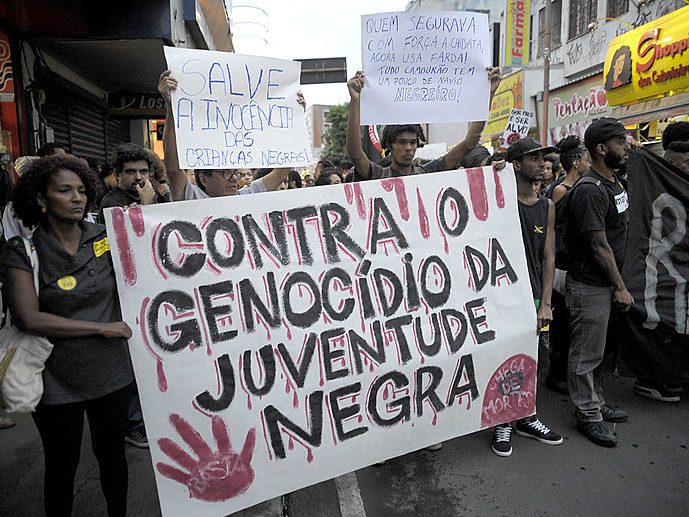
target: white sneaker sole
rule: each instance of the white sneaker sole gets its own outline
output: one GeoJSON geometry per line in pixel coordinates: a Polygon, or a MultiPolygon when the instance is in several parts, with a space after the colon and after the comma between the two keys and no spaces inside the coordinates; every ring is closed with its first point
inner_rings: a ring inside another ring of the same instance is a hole
{"type": "Polygon", "coordinates": [[[634,393],[641,396],[657,401],[666,402],[680,402],[680,395],[663,396],[659,391],[649,388],[634,386],[634,393]]]}
{"type": "Polygon", "coordinates": [[[510,448],[510,450],[506,452],[499,451],[494,448],[491,445],[491,451],[492,449],[493,453],[501,457],[509,457],[512,453],[512,448],[510,448]]]}
{"type": "Polygon", "coordinates": [[[140,448],[149,448],[149,444],[145,443],[137,442],[127,437],[125,437],[125,442],[135,447],[140,448]]]}
{"type": "Polygon", "coordinates": [[[529,433],[515,429],[515,430],[518,435],[526,437],[535,439],[540,442],[545,444],[552,445],[559,445],[563,443],[563,439],[564,438],[560,437],[559,441],[546,440],[546,439],[541,438],[529,433]]]}

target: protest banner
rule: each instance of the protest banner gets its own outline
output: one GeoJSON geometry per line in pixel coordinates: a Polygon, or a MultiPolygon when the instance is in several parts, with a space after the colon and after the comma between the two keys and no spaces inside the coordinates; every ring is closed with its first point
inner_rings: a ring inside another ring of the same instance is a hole
{"type": "Polygon", "coordinates": [[[488,16],[479,12],[445,11],[424,12],[383,13],[362,16],[361,36],[363,69],[365,76],[365,85],[361,93],[361,125],[448,122],[483,120],[487,119],[490,90],[486,67],[490,66],[492,57],[488,28],[488,16]]]}
{"type": "Polygon", "coordinates": [[[503,133],[503,138],[507,147],[519,139],[527,136],[530,126],[532,125],[535,118],[535,113],[526,110],[512,109],[504,132],[503,133]]]}
{"type": "Polygon", "coordinates": [[[308,138],[303,107],[297,103],[301,63],[297,62],[223,52],[169,47],[163,47],[168,66],[179,87],[171,94],[180,168],[185,169],[259,168],[290,167],[305,166],[313,161],[308,138]]]}
{"type": "Polygon", "coordinates": [[[129,343],[147,428],[163,515],[225,515],[273,497],[448,439],[535,413],[537,340],[536,320],[519,221],[514,174],[510,165],[504,171],[482,168],[332,186],[105,211],[123,315],[134,331],[129,343]]]}
{"type": "Polygon", "coordinates": [[[689,281],[689,234],[687,226],[687,208],[689,204],[689,176],[662,158],[644,149],[632,151],[627,163],[630,211],[629,232],[622,274],[625,284],[635,301],[629,311],[621,315],[615,334],[619,338],[621,358],[631,373],[640,378],[676,384],[689,382],[689,318],[687,294],[687,285],[689,281]]]}

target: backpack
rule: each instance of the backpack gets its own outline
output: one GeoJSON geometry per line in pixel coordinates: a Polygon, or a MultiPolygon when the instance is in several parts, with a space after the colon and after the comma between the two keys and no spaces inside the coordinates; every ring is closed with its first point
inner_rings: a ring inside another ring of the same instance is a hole
{"type": "Polygon", "coordinates": [[[555,244],[556,250],[555,263],[556,269],[569,270],[569,255],[568,248],[573,247],[571,232],[569,228],[569,223],[571,219],[571,201],[573,193],[577,186],[587,183],[592,183],[598,185],[602,192],[608,196],[599,180],[589,176],[583,176],[565,193],[566,194],[555,203],[555,213],[556,217],[555,224],[555,244]]]}

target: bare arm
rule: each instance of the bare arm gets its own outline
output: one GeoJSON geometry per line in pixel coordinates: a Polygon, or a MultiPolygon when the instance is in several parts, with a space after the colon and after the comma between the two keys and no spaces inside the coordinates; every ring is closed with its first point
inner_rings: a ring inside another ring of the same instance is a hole
{"type": "Polygon", "coordinates": [[[164,161],[166,168],[172,201],[179,201],[184,200],[184,195],[188,179],[185,172],[181,170],[179,164],[175,128],[175,124],[172,110],[171,95],[171,91],[177,88],[177,81],[172,76],[170,70],[165,70],[160,77],[158,89],[165,101],[166,107],[166,116],[163,137],[164,161]]]}
{"type": "Polygon", "coordinates": [[[615,289],[614,298],[615,303],[621,307],[623,311],[627,311],[634,302],[634,299],[627,289],[617,267],[613,253],[608,242],[604,231],[592,231],[588,233],[589,245],[595,262],[603,272],[607,279],[611,282],[615,289]]]}
{"type": "MultiPolygon", "coordinates": [[[[478,145],[483,131],[485,127],[486,121],[474,121],[471,124],[464,140],[453,147],[445,156],[446,165],[448,169],[453,169],[458,167],[461,161],[466,155],[470,151],[478,145]]],[[[489,105],[501,81],[500,69],[497,67],[488,67],[491,86],[489,105]]]]}
{"type": "Polygon", "coordinates": [[[557,202],[558,201],[566,194],[567,190],[565,186],[561,184],[556,186],[553,190],[553,202],[557,202]]]}
{"type": "Polygon", "coordinates": [[[548,199],[548,207],[547,227],[542,266],[541,279],[542,287],[540,297],[540,305],[537,313],[538,325],[539,330],[549,324],[553,320],[552,311],[552,291],[554,279],[555,263],[555,232],[554,228],[555,220],[555,211],[553,202],[548,199]]]}
{"type": "Polygon", "coordinates": [[[357,72],[355,76],[349,80],[347,84],[350,95],[349,115],[348,117],[346,137],[346,145],[348,154],[360,175],[365,179],[371,178],[371,165],[368,158],[363,151],[361,143],[360,122],[360,92],[364,85],[363,72],[357,72]]]}
{"type": "Polygon", "coordinates": [[[114,322],[98,322],[75,320],[40,311],[33,280],[33,274],[27,271],[11,267],[7,269],[5,287],[12,320],[19,329],[27,333],[49,337],[77,337],[93,335],[101,335],[105,337],[118,337],[129,339],[132,333],[128,325],[124,321],[114,322]]]}
{"type": "Polygon", "coordinates": [[[277,190],[280,185],[283,181],[287,181],[289,174],[290,168],[275,168],[269,173],[261,178],[265,186],[267,191],[272,191],[277,190]]]}

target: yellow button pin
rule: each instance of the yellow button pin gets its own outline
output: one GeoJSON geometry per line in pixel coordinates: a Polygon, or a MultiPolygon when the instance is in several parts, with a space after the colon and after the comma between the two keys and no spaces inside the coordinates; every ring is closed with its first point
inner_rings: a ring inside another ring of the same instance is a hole
{"type": "Polygon", "coordinates": [[[76,287],[77,283],[76,279],[72,276],[68,275],[61,278],[57,281],[59,287],[63,290],[69,291],[76,287]]]}

